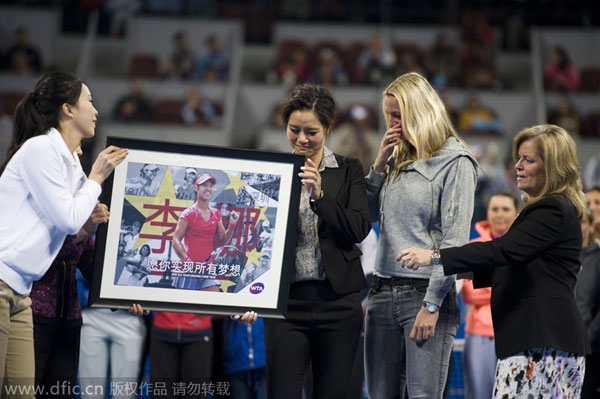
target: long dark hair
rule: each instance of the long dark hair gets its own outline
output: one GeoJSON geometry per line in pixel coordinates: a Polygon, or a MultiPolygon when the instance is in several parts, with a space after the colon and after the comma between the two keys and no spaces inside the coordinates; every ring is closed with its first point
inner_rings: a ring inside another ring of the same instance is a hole
{"type": "Polygon", "coordinates": [[[13,134],[4,161],[0,167],[0,176],[12,157],[27,139],[46,133],[51,127],[58,128],[60,112],[63,104],[76,105],[82,90],[82,82],[70,74],[62,72],[51,72],[43,75],[37,83],[33,91],[25,96],[17,105],[13,119],[13,134]]]}

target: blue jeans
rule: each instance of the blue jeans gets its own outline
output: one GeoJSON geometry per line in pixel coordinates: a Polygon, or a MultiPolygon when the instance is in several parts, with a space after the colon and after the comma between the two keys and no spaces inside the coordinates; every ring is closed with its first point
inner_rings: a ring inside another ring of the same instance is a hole
{"type": "Polygon", "coordinates": [[[261,367],[261,368],[249,370],[242,370],[231,374],[227,376],[230,383],[230,389],[232,398],[239,399],[266,399],[266,374],[265,367],[261,367]]]}
{"type": "Polygon", "coordinates": [[[446,381],[453,342],[459,323],[459,310],[455,287],[450,289],[440,308],[434,336],[424,341],[414,342],[410,336],[417,314],[421,310],[428,282],[424,279],[383,279],[375,278],[369,293],[367,307],[365,345],[365,365],[368,395],[370,399],[381,399],[404,398],[406,393],[412,399],[425,398],[429,399],[442,398],[444,388],[446,381]]]}
{"type": "Polygon", "coordinates": [[[492,398],[497,360],[495,351],[494,338],[490,337],[467,333],[465,340],[465,345],[463,357],[463,371],[465,399],[492,398]]]}

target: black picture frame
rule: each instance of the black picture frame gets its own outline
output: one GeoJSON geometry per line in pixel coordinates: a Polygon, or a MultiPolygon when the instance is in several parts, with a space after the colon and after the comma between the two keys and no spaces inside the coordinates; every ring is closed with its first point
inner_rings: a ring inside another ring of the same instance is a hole
{"type": "Polygon", "coordinates": [[[129,149],[128,156],[104,183],[101,201],[110,207],[110,221],[100,226],[96,234],[96,249],[89,301],[90,306],[127,309],[134,302],[148,310],[230,315],[252,310],[262,317],[285,317],[291,273],[294,263],[301,184],[298,174],[304,162],[304,156],[288,153],[258,151],[114,137],[109,136],[106,144],[129,149]],[[209,174],[202,178],[216,181],[212,189],[207,189],[199,195],[209,196],[210,216],[199,220],[193,181],[203,174],[209,174]],[[179,241],[189,249],[189,257],[181,260],[172,242],[179,218],[185,211],[186,231],[179,241]],[[219,229],[218,223],[227,231],[234,210],[240,216],[229,242],[218,241],[218,234],[213,234],[213,242],[208,239],[213,228],[219,229]]]}

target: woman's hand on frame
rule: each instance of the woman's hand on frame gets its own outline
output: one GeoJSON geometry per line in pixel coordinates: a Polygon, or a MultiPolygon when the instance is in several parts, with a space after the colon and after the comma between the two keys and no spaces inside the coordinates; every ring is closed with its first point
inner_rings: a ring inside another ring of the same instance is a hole
{"type": "Polygon", "coordinates": [[[257,319],[258,315],[256,312],[252,311],[248,311],[242,315],[232,315],[231,317],[232,319],[247,325],[249,324],[251,325],[255,323],[257,319]]]}

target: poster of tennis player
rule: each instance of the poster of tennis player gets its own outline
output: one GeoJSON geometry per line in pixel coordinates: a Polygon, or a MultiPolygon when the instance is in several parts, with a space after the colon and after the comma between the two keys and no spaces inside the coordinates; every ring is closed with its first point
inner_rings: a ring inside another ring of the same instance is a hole
{"type": "Polygon", "coordinates": [[[104,190],[110,190],[110,218],[107,228],[99,231],[97,239],[96,267],[92,290],[92,306],[113,306],[136,301],[150,309],[180,311],[199,311],[228,314],[235,308],[253,309],[265,316],[282,317],[282,292],[287,293],[290,267],[290,251],[294,248],[300,184],[297,174],[303,160],[296,155],[123,139],[112,139],[126,142],[129,154],[125,162],[118,166],[110,183],[104,190]]]}

